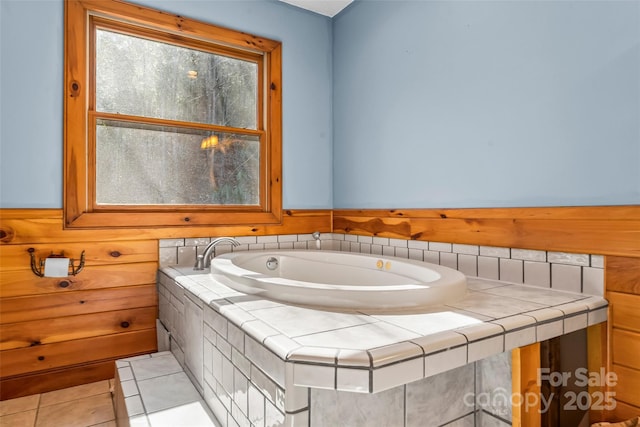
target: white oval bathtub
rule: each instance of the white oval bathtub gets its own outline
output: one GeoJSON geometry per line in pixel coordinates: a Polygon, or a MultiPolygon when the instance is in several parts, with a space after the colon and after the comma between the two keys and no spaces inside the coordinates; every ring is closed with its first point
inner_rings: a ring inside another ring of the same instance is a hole
{"type": "Polygon", "coordinates": [[[224,254],[214,258],[211,263],[211,274],[224,276],[222,283],[238,291],[283,302],[327,308],[388,310],[393,309],[409,309],[447,303],[461,298],[466,293],[466,278],[462,273],[447,267],[423,262],[393,257],[330,251],[295,250],[269,250],[265,251],[243,251],[224,254]]]}

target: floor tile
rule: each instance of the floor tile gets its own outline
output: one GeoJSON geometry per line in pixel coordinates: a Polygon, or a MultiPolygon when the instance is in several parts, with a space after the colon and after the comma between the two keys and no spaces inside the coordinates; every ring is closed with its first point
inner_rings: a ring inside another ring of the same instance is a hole
{"type": "Polygon", "coordinates": [[[114,420],[115,416],[111,398],[111,394],[107,392],[102,394],[96,395],[52,405],[42,407],[38,410],[38,414],[35,427],[85,427],[107,422],[114,420]]]}
{"type": "Polygon", "coordinates": [[[37,409],[31,409],[33,410],[24,411],[10,414],[2,416],[0,416],[0,426],[23,427],[33,427],[35,424],[37,409]]]}
{"type": "Polygon", "coordinates": [[[108,393],[110,390],[109,381],[107,380],[95,382],[67,388],[50,392],[44,393],[41,396],[40,403],[40,407],[48,406],[80,399],[101,394],[108,393]]]}
{"type": "Polygon", "coordinates": [[[33,409],[37,409],[40,398],[39,394],[2,401],[0,401],[0,416],[3,416],[33,409]]]}

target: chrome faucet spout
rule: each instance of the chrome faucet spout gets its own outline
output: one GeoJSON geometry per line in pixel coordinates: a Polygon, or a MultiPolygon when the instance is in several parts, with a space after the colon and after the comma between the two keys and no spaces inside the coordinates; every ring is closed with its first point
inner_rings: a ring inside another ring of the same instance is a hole
{"type": "Polygon", "coordinates": [[[211,263],[211,259],[214,255],[215,247],[220,244],[230,244],[236,247],[240,245],[240,242],[233,238],[229,237],[221,237],[213,240],[208,244],[202,254],[197,255],[194,270],[203,270],[210,267],[211,263]]]}

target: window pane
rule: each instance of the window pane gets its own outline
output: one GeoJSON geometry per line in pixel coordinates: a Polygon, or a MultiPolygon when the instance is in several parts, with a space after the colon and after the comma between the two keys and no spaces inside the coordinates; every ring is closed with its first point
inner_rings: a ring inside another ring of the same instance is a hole
{"type": "Polygon", "coordinates": [[[105,30],[98,29],[96,36],[96,111],[195,122],[250,129],[257,129],[257,64],[252,62],[105,30]]]}
{"type": "Polygon", "coordinates": [[[96,204],[104,205],[259,205],[260,169],[260,141],[258,136],[226,133],[139,124],[99,119],[96,128],[96,204]]]}

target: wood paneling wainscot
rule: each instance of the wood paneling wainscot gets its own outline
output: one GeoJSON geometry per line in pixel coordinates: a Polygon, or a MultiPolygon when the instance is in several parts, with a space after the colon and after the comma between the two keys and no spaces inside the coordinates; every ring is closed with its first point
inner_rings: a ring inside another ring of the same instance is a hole
{"type": "Polygon", "coordinates": [[[75,230],[63,229],[63,210],[3,209],[0,213],[0,398],[4,400],[110,378],[114,376],[114,360],[125,357],[156,351],[157,343],[155,324],[158,308],[156,281],[158,265],[158,239],[169,238],[311,233],[316,230],[331,232],[331,211],[285,211],[282,224],[243,226],[142,228],[75,230]],[[78,275],[61,278],[37,277],[30,269],[29,248],[34,248],[37,259],[64,251],[65,256],[78,259],[85,250],[85,267],[78,275]]]}
{"type": "Polygon", "coordinates": [[[112,242],[100,240],[100,231],[94,230],[91,238],[78,235],[64,241],[57,241],[55,236],[63,233],[61,211],[39,211],[39,216],[30,211],[3,211],[0,252],[2,281],[0,287],[1,314],[0,319],[0,387],[2,399],[17,397],[28,393],[49,391],[61,387],[59,381],[65,372],[70,376],[79,375],[75,381],[70,378],[62,382],[67,385],[113,377],[113,359],[157,350],[155,320],[157,316],[157,297],[155,283],[158,265],[158,246],[155,240],[137,240],[134,233],[126,240],[112,242]],[[32,247],[37,259],[60,253],[77,261],[85,251],[85,267],[78,275],[59,278],[38,277],[31,271],[29,251],[32,247]],[[43,225],[39,239],[29,239],[29,233],[36,222],[43,225]],[[53,215],[58,221],[51,221],[53,215]]]}

